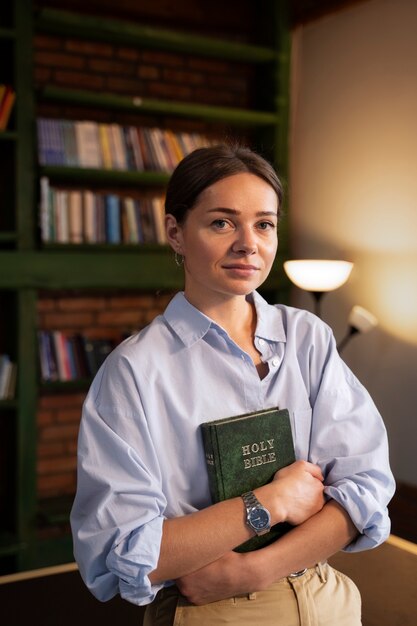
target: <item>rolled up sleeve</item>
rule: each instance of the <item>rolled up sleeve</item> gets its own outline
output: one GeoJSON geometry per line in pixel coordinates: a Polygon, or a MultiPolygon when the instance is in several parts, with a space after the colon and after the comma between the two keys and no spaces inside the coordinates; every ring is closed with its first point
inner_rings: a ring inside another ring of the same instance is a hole
{"type": "Polygon", "coordinates": [[[96,378],[84,404],[78,443],[78,483],[76,496],[71,513],[74,553],[83,580],[92,593],[102,602],[118,594],[139,606],[151,602],[162,585],[152,586],[148,575],[157,567],[166,503],[161,487],[160,468],[141,405],[140,397],[129,373],[129,364],[111,357],[96,378]]]}
{"type": "Polygon", "coordinates": [[[321,368],[321,378],[316,387],[316,396],[313,403],[313,411],[310,454],[310,460],[321,467],[325,480],[325,494],[339,503],[347,512],[359,532],[357,538],[344,550],[354,552],[376,547],[388,538],[390,530],[390,523],[387,506],[395,490],[395,483],[389,464],[387,433],[382,419],[370,395],[338,355],[332,335],[328,339],[328,345],[324,368],[321,368]]]}

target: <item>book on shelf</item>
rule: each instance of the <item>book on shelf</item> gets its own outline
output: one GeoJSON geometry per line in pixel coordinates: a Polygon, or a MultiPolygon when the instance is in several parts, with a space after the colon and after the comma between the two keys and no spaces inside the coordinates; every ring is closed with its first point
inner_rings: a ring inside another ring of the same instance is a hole
{"type": "Polygon", "coordinates": [[[115,342],[108,338],[90,338],[78,333],[72,334],[57,330],[51,331],[39,330],[38,335],[39,358],[41,378],[44,382],[52,382],[59,381],[63,382],[89,378],[95,375],[107,356],[115,348],[115,342]]]}
{"type": "MultiPolygon", "coordinates": [[[[97,122],[87,121],[77,121],[74,123],[75,129],[75,140],[78,157],[79,167],[94,168],[98,169],[102,167],[102,152],[100,142],[99,128],[97,122]]],[[[65,158],[69,165],[68,154],[65,152],[65,158]]],[[[60,124],[59,120],[57,123],[60,124]]]]}
{"type": "Polygon", "coordinates": [[[135,198],[113,194],[96,193],[91,190],[59,189],[51,187],[49,179],[43,175],[40,181],[40,214],[39,219],[42,243],[85,244],[107,243],[117,244],[166,243],[164,220],[164,196],[135,198]]]}
{"type": "MultiPolygon", "coordinates": [[[[294,462],[295,457],[289,412],[285,409],[272,408],[203,423],[201,429],[211,495],[214,502],[240,496],[244,493],[266,484],[271,481],[278,470],[294,462]]],[[[237,551],[245,552],[263,547],[276,540],[292,527],[286,523],[280,523],[273,526],[268,534],[254,537],[237,547],[237,551]]]]}
{"type": "Polygon", "coordinates": [[[14,103],[16,98],[16,94],[13,88],[9,85],[0,84],[0,131],[6,130],[9,122],[14,103]]]}
{"type": "Polygon", "coordinates": [[[17,372],[17,365],[10,358],[9,354],[0,354],[0,400],[9,400],[14,399],[15,395],[17,372]]]}
{"type": "Polygon", "coordinates": [[[150,127],[123,126],[114,123],[108,124],[85,120],[48,119],[39,117],[37,121],[38,147],[38,160],[41,165],[49,165],[70,166],[84,168],[100,168],[127,171],[149,171],[172,172],[181,159],[196,148],[209,145],[214,142],[201,133],[174,132],[169,129],[150,127]]]}
{"type": "Polygon", "coordinates": [[[121,242],[120,201],[118,197],[113,194],[106,195],[106,240],[110,243],[116,244],[121,242]]]}

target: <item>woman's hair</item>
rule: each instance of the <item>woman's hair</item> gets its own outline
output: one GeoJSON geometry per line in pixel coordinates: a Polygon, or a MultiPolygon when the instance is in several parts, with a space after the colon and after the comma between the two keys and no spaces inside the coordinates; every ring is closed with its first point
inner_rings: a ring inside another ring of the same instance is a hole
{"type": "Polygon", "coordinates": [[[273,188],[278,198],[278,217],[283,197],[283,187],[271,164],[258,154],[247,147],[220,144],[214,146],[197,149],[188,155],[178,164],[169,181],[166,194],[165,207],[166,214],[172,214],[179,224],[183,223],[189,210],[193,208],[202,192],[211,185],[227,177],[241,173],[251,173],[261,178],[273,188]]]}

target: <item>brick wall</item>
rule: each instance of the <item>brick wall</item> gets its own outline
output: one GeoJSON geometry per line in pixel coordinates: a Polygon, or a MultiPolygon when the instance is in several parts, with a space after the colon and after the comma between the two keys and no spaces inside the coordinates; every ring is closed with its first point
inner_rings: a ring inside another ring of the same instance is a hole
{"type": "MultiPolygon", "coordinates": [[[[108,92],[126,96],[134,96],[242,108],[251,108],[253,97],[253,67],[249,65],[156,50],[143,50],[110,44],[42,35],[35,37],[35,83],[37,88],[47,85],[66,88],[91,89],[97,92],[108,92]]],[[[206,122],[193,119],[189,120],[166,116],[132,114],[113,110],[93,110],[87,107],[61,105],[39,102],[38,115],[46,117],[60,117],[66,119],[92,119],[102,122],[142,126],[156,126],[190,132],[195,131],[220,139],[233,139],[237,131],[226,124],[206,122]]],[[[250,130],[245,132],[240,128],[239,136],[250,143],[250,130]]]]}
{"type": "MultiPolygon", "coordinates": [[[[79,332],[91,338],[111,338],[116,342],[142,328],[164,309],[171,298],[173,294],[129,293],[103,293],[94,295],[77,292],[56,294],[46,293],[40,295],[38,302],[38,328],[44,330],[62,330],[70,334],[79,332]]],[[[38,453],[37,474],[38,496],[42,499],[74,494],[76,482],[76,451],[78,430],[82,404],[84,400],[86,391],[79,390],[72,392],[41,392],[37,415],[38,437],[38,453]]]]}

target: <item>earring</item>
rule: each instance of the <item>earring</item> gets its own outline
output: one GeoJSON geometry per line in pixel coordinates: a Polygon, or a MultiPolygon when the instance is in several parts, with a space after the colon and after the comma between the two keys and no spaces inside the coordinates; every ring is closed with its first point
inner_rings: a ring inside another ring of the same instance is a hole
{"type": "Polygon", "coordinates": [[[184,256],[183,256],[177,252],[175,252],[174,257],[175,262],[178,267],[181,267],[184,263],[184,256]]]}

